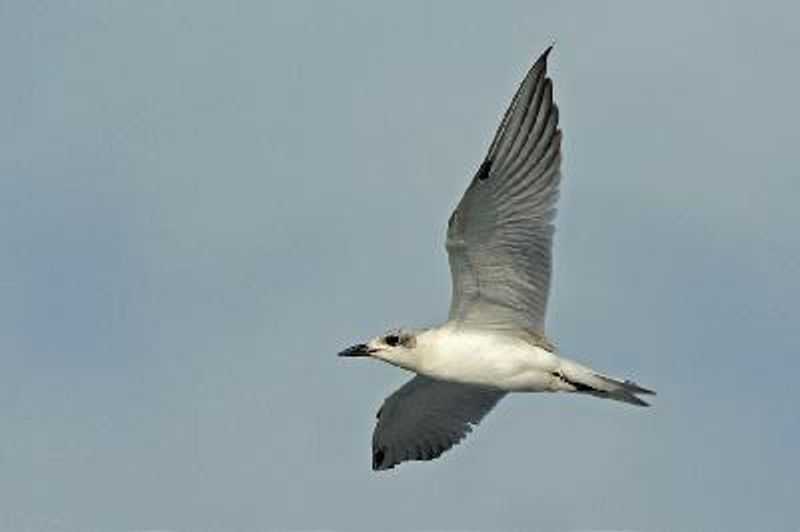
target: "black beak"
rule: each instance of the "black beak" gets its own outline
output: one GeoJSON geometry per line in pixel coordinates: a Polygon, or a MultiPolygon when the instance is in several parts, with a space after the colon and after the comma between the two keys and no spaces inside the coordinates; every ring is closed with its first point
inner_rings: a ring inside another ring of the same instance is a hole
{"type": "Polygon", "coordinates": [[[369,356],[371,352],[370,348],[365,344],[358,344],[341,351],[338,355],[342,357],[354,357],[369,356]]]}

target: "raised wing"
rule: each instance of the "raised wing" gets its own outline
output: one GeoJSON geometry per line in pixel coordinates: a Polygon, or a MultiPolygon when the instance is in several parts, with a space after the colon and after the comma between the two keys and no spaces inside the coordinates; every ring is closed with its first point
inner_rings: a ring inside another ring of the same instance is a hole
{"type": "Polygon", "coordinates": [[[386,399],[377,414],[378,422],[373,434],[373,470],[389,469],[402,462],[412,460],[433,460],[461,441],[497,403],[506,394],[499,390],[436,380],[417,375],[386,399]]]}
{"type": "Polygon", "coordinates": [[[480,328],[525,332],[544,336],[544,320],[550,285],[553,226],[560,174],[560,147],[561,133],[558,127],[558,111],[553,99],[552,83],[545,73],[549,47],[528,72],[504,116],[486,157],[448,222],[447,243],[453,286],[449,320],[480,328]]]}

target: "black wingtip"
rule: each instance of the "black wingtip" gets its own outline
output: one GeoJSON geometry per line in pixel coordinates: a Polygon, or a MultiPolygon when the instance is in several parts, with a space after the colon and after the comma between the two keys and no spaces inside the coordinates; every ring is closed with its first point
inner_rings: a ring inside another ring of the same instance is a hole
{"type": "Polygon", "coordinates": [[[540,57],[540,61],[545,62],[546,62],[552,50],[555,45],[555,41],[553,41],[545,50],[541,55],[540,57]]]}
{"type": "Polygon", "coordinates": [[[542,71],[546,71],[548,58],[555,44],[555,42],[546,48],[541,54],[532,67],[532,71],[535,70],[540,72],[542,71]]]}
{"type": "Polygon", "coordinates": [[[385,451],[381,448],[377,448],[373,450],[373,454],[372,467],[374,471],[382,470],[384,467],[385,451]]]}

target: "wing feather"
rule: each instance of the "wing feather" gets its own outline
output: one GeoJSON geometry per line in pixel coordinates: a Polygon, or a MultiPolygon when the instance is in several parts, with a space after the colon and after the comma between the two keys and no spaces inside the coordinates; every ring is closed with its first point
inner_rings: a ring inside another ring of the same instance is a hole
{"type": "Polygon", "coordinates": [[[478,328],[523,332],[542,337],[552,269],[552,242],[560,177],[561,133],[558,127],[558,110],[553,98],[552,83],[546,73],[548,49],[529,70],[503,118],[486,157],[450,219],[448,226],[447,241],[453,284],[449,320],[478,328]]]}
{"type": "Polygon", "coordinates": [[[487,388],[437,380],[417,375],[387,398],[377,414],[378,421],[373,434],[373,470],[389,469],[402,462],[414,460],[430,460],[436,458],[462,440],[498,402],[506,394],[501,391],[487,388]]]}

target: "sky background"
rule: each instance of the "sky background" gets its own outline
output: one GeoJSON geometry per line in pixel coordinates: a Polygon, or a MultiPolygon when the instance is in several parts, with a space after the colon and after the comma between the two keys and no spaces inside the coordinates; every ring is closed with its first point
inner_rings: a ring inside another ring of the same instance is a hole
{"type": "Polygon", "coordinates": [[[519,530],[800,530],[800,339],[797,307],[800,273],[798,8],[791,2],[402,2],[1,2],[0,7],[0,530],[514,529],[519,530]],[[520,79],[541,51],[555,41],[550,67],[561,112],[564,160],[548,332],[564,353],[606,372],[635,379],[659,392],[650,410],[566,395],[521,395],[504,400],[467,441],[435,462],[406,464],[386,474],[370,471],[370,440],[376,408],[408,376],[390,365],[336,358],[339,349],[393,327],[434,325],[446,317],[450,288],[444,244],[445,221],[471,178],[520,79]]]}

